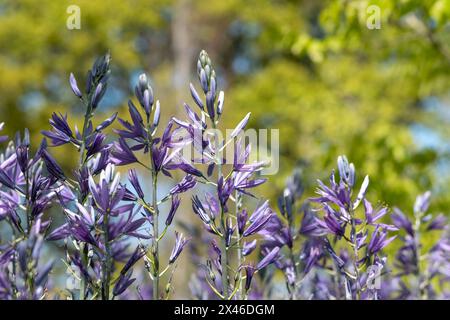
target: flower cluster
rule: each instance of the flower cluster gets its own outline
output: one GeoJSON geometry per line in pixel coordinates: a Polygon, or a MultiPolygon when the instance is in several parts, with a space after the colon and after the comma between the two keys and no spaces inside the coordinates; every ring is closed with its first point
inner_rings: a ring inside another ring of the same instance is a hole
{"type": "MultiPolygon", "coordinates": [[[[143,231],[147,220],[139,214],[141,207],[125,201],[131,200],[128,190],[120,181],[120,174],[116,173],[111,153],[112,143],[106,143],[106,135],[102,132],[116,120],[116,113],[95,126],[92,121],[96,110],[105,94],[110,73],[110,56],[106,55],[96,60],[88,74],[85,93],[81,93],[74,75],[70,75],[70,85],[74,94],[81,100],[85,109],[84,123],[81,132],[76,126],[72,130],[66,116],[54,113],[50,121],[53,131],[42,131],[43,135],[49,138],[53,147],[69,144],[73,145],[79,153],[79,161],[73,177],[65,173],[48,152],[44,151],[44,161],[48,171],[60,186],[61,191],[57,193],[66,222],[55,229],[47,236],[47,240],[51,241],[72,239],[72,247],[65,243],[67,269],[79,282],[78,298],[83,299],[98,297],[105,299],[113,298],[124,292],[133,283],[131,267],[143,256],[144,248],[139,244],[132,254],[126,252],[132,238],[145,239],[151,237],[143,231]],[[118,263],[125,263],[117,279],[112,279],[118,263]]],[[[76,296],[76,292],[71,292],[72,296],[76,296]]]]}
{"type": "Polygon", "coordinates": [[[392,217],[394,225],[400,229],[402,245],[397,252],[394,266],[396,270],[395,279],[388,279],[391,281],[386,284],[390,292],[395,298],[410,299],[448,298],[445,287],[449,280],[448,273],[450,269],[450,236],[446,217],[442,213],[434,217],[427,213],[430,203],[431,194],[429,191],[416,198],[413,211],[414,220],[412,222],[400,209],[395,208],[392,217]],[[440,233],[439,239],[435,242],[428,246],[423,241],[426,235],[428,239],[432,233],[440,233]]]}
{"type": "Polygon", "coordinates": [[[264,240],[263,251],[269,251],[275,248],[280,248],[279,259],[275,262],[275,266],[282,271],[285,278],[286,287],[290,299],[296,299],[299,295],[300,285],[305,277],[316,264],[319,259],[323,257],[322,242],[314,236],[322,235],[315,227],[315,217],[311,211],[308,202],[302,204],[298,201],[303,196],[304,189],[302,184],[300,171],[295,171],[293,175],[288,178],[287,182],[282,194],[278,199],[279,215],[273,215],[269,221],[268,225],[262,233],[264,240]],[[304,241],[300,241],[300,236],[306,237],[304,241]],[[303,216],[300,224],[298,217],[303,216]]]}
{"type": "Polygon", "coordinates": [[[39,216],[35,221],[27,237],[17,238],[15,244],[7,248],[4,248],[0,257],[0,299],[36,299],[36,300],[45,298],[47,293],[48,276],[54,264],[53,260],[43,261],[42,254],[42,250],[44,239],[44,234],[48,224],[42,222],[39,216]]]}
{"type": "MultiPolygon", "coordinates": [[[[299,170],[290,176],[278,200],[278,212],[273,210],[268,200],[257,196],[255,189],[267,181],[261,175],[266,162],[251,161],[252,145],[246,142],[244,132],[250,120],[248,113],[224,139],[220,130],[224,109],[224,91],[218,91],[217,76],[208,53],[201,51],[196,64],[200,90],[190,83],[190,91],[195,109],[185,102],[186,119],[171,117],[165,126],[161,124],[162,106],[156,99],[148,76],[141,73],[134,91],[135,98],[128,101],[129,120],[118,118],[116,113],[97,122],[95,116],[108,87],[111,60],[108,54],[96,60],[88,74],[83,91],[72,73],[69,77],[70,88],[83,107],[84,117],[82,126],[71,125],[67,115],[54,112],[50,120],[51,129],[42,131],[44,138],[36,149],[31,148],[28,130],[10,140],[0,154],[0,299],[40,299],[57,298],[80,299],[169,299],[175,290],[173,279],[183,251],[188,251],[191,263],[197,267],[188,284],[194,299],[256,299],[285,297],[291,299],[406,299],[449,298],[450,230],[445,216],[428,214],[431,192],[418,196],[411,216],[395,208],[391,215],[385,205],[373,205],[368,199],[369,176],[364,177],[358,188],[354,165],[344,156],[337,158],[338,175],[332,172],[328,184],[318,180],[317,197],[301,201],[305,190],[299,170]],[[57,289],[52,280],[53,266],[58,263],[57,252],[65,253],[62,262],[74,283],[66,284],[65,291],[57,289]],[[74,171],[65,170],[53,156],[52,148],[70,148],[79,155],[74,171]],[[192,212],[198,223],[188,223],[179,219],[185,193],[190,193],[192,212]],[[385,250],[394,240],[400,245],[393,262],[388,263],[385,250]],[[120,125],[110,137],[104,131],[117,121],[120,125]],[[227,147],[233,147],[232,159],[225,159],[227,147]],[[173,228],[176,224],[183,229],[184,234],[173,228]],[[118,171],[128,165],[126,174],[118,171]]],[[[8,136],[0,135],[1,145],[9,140],[8,136]]]]}
{"type": "MultiPolygon", "coordinates": [[[[41,144],[33,156],[30,150],[30,139],[29,134],[26,129],[23,138],[17,133],[14,140],[10,141],[5,151],[0,156],[0,222],[5,222],[10,228],[10,240],[5,243],[0,243],[0,297],[7,299],[40,299],[45,296],[47,289],[47,276],[53,266],[51,262],[42,267],[40,262],[41,257],[41,251],[43,243],[43,235],[50,224],[49,220],[43,221],[43,215],[54,201],[57,193],[61,191],[55,178],[51,175],[46,175],[44,168],[48,161],[45,140],[41,144]],[[18,272],[10,272],[14,269],[18,272]]],[[[6,141],[8,137],[2,137],[2,140],[6,141]]]]}
{"type": "Polygon", "coordinates": [[[185,130],[185,139],[193,141],[195,151],[199,153],[199,158],[192,158],[193,162],[199,165],[207,165],[206,174],[199,174],[200,182],[212,187],[201,197],[194,195],[192,199],[192,207],[195,213],[203,223],[205,228],[213,236],[209,257],[204,265],[204,282],[220,299],[247,298],[254,274],[276,260],[278,256],[279,248],[275,248],[265,253],[264,257],[255,265],[247,262],[246,257],[251,254],[256,247],[257,241],[254,236],[264,230],[273,214],[268,201],[261,201],[251,214],[243,206],[243,201],[245,196],[255,197],[250,191],[266,181],[257,175],[265,165],[261,162],[248,163],[252,145],[245,145],[240,135],[248,122],[250,114],[245,117],[236,127],[226,141],[221,138],[219,126],[224,106],[224,91],[217,92],[216,74],[208,54],[203,50],[199,56],[197,64],[197,71],[204,98],[202,99],[192,83],[190,87],[191,95],[198,108],[197,113],[188,104],[184,105],[188,119],[185,121],[173,119],[179,126],[185,130]],[[234,145],[234,155],[232,167],[227,170],[223,155],[224,148],[230,144],[234,145]]]}
{"type": "Polygon", "coordinates": [[[175,243],[166,267],[162,268],[160,258],[160,243],[166,235],[169,228],[180,205],[180,194],[186,192],[197,184],[196,178],[201,176],[201,172],[183,158],[181,152],[184,146],[188,145],[191,141],[178,135],[178,129],[172,119],[164,128],[160,129],[160,121],[161,109],[159,101],[155,103],[153,90],[150,85],[148,78],[145,74],[140,74],[138,83],[135,88],[135,94],[141,108],[139,110],[131,99],[128,103],[128,108],[131,122],[123,119],[118,120],[123,128],[114,131],[119,135],[119,139],[114,144],[111,155],[111,161],[119,166],[137,164],[151,175],[152,197],[145,197],[136,169],[130,169],[128,177],[134,191],[129,191],[130,200],[144,208],[145,215],[151,226],[150,236],[152,244],[150,249],[145,256],[146,268],[150,277],[153,281],[153,299],[159,299],[164,296],[168,297],[171,292],[172,275],[168,278],[164,293],[160,292],[160,280],[170,268],[173,276],[176,266],[176,261],[189,239],[175,231],[175,243]],[[163,197],[158,200],[158,180],[161,174],[171,178],[174,170],[183,171],[186,175],[163,197]],[[162,213],[160,207],[163,203],[170,200],[171,204],[164,223],[164,229],[160,232],[160,217],[162,213]],[[140,150],[147,160],[140,161],[137,154],[140,150]],[[158,129],[162,131],[162,136],[157,136],[158,129]]]}
{"type": "Polygon", "coordinates": [[[318,197],[310,200],[320,204],[319,211],[323,212],[322,216],[310,221],[310,227],[318,234],[328,235],[322,238],[324,248],[332,259],[335,271],[335,276],[338,282],[343,281],[339,288],[344,288],[344,292],[335,292],[329,293],[337,297],[344,296],[348,299],[357,299],[377,296],[377,287],[372,285],[375,277],[380,275],[385,265],[385,260],[380,254],[383,248],[393,241],[396,236],[389,237],[387,233],[398,230],[395,226],[382,223],[382,219],[388,212],[387,207],[381,206],[374,208],[366,197],[369,184],[369,177],[365,176],[356,197],[352,194],[356,184],[356,175],[354,165],[348,162],[346,156],[339,156],[338,161],[339,181],[335,180],[334,171],[330,177],[329,187],[319,180],[317,191],[318,197]],[[340,241],[344,247],[338,255],[337,248],[340,241]],[[364,208],[363,215],[357,213],[361,203],[364,208]]]}

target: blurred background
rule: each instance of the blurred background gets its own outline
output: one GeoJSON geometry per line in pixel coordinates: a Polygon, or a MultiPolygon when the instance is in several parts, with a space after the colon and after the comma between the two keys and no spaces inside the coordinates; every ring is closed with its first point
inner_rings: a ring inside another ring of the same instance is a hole
{"type": "MultiPolygon", "coordinates": [[[[164,122],[172,115],[183,115],[182,101],[190,101],[189,82],[196,82],[195,68],[198,53],[203,48],[209,53],[219,78],[219,87],[226,92],[224,120],[230,129],[248,112],[253,113],[248,127],[280,129],[280,172],[258,191],[261,196],[273,199],[281,192],[286,177],[296,168],[302,169],[307,196],[313,195],[315,179],[324,179],[336,165],[335,158],[344,153],[355,165],[360,179],[366,173],[371,176],[370,200],[411,211],[416,194],[429,190],[433,190],[432,211],[448,213],[450,170],[450,0],[333,0],[245,0],[212,1],[200,0],[111,0],[107,1],[1,0],[0,5],[0,122],[5,122],[5,130],[9,135],[27,126],[33,134],[35,146],[41,140],[40,130],[49,129],[48,118],[53,111],[67,112],[71,122],[80,124],[84,111],[70,90],[67,78],[72,71],[82,84],[88,70],[96,57],[110,50],[112,58],[112,82],[99,109],[106,117],[115,111],[127,118],[126,103],[141,72],[149,73],[156,97],[160,100],[164,122]],[[74,13],[66,11],[71,4],[80,8],[80,29],[68,30],[67,19],[74,13]]],[[[61,147],[54,153],[63,165],[70,169],[75,154],[61,147]]],[[[193,216],[187,200],[183,214],[190,220],[193,216]]]]}

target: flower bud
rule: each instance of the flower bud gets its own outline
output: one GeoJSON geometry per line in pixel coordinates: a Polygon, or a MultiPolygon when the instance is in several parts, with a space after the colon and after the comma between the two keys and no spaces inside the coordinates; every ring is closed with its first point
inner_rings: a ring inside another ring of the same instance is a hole
{"type": "Polygon", "coordinates": [[[138,100],[140,104],[144,110],[147,116],[147,119],[149,119],[153,104],[154,104],[154,96],[153,91],[149,83],[147,75],[143,73],[139,77],[138,84],[135,88],[135,93],[138,100]]]}
{"type": "Polygon", "coordinates": [[[204,106],[202,101],[200,97],[191,82],[190,87],[190,89],[191,95],[196,104],[203,110],[204,110],[204,106]]]}
{"type": "Polygon", "coordinates": [[[210,91],[206,93],[206,102],[208,115],[210,116],[211,120],[214,120],[215,116],[214,101],[214,97],[210,91]]]}
{"type": "Polygon", "coordinates": [[[199,58],[197,64],[197,73],[203,90],[205,94],[209,91],[211,91],[214,98],[215,98],[216,88],[216,75],[214,70],[210,59],[206,51],[202,50],[199,55],[199,58]]]}
{"type": "Polygon", "coordinates": [[[160,106],[159,99],[156,103],[156,106],[154,114],[153,124],[153,128],[157,128],[159,123],[160,117],[160,106]]]}
{"type": "Polygon", "coordinates": [[[69,79],[71,88],[73,92],[77,97],[82,98],[82,94],[78,87],[77,82],[73,74],[74,73],[70,73],[70,75],[69,79]]]}

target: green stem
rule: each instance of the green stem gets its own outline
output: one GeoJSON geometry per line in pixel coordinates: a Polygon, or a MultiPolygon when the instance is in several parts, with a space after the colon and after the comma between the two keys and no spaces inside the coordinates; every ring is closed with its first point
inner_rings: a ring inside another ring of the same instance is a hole
{"type": "Polygon", "coordinates": [[[357,235],[356,228],[356,218],[354,214],[353,210],[351,210],[351,231],[353,246],[353,255],[354,253],[353,263],[355,275],[356,291],[356,300],[360,300],[361,296],[361,293],[359,279],[359,275],[358,262],[359,258],[356,233],[357,235]]]}
{"type": "MultiPolygon", "coordinates": [[[[220,224],[221,222],[222,234],[220,245],[222,254],[221,258],[222,278],[223,294],[224,300],[228,300],[229,292],[229,286],[228,263],[228,249],[226,243],[226,215],[223,207],[221,203],[220,224]]],[[[223,177],[222,172],[222,160],[220,156],[220,152],[218,152],[219,148],[219,144],[217,132],[215,132],[215,151],[219,153],[215,155],[216,157],[218,173],[218,180],[223,177]]],[[[212,126],[214,130],[218,130],[216,124],[212,119],[212,126]]]]}
{"type": "Polygon", "coordinates": [[[29,208],[30,207],[29,202],[29,179],[28,168],[25,173],[25,183],[26,181],[25,189],[26,187],[25,194],[25,203],[26,209],[27,229],[27,235],[29,236],[31,231],[32,221],[32,219],[29,208]]]}
{"type": "MultiPolygon", "coordinates": [[[[237,260],[238,268],[240,268],[242,264],[243,260],[242,247],[242,237],[239,231],[239,228],[237,228],[237,260]]],[[[240,209],[240,205],[241,197],[240,193],[237,190],[235,193],[235,217],[236,225],[238,222],[238,217],[240,209]]],[[[243,299],[244,297],[243,288],[242,275],[242,271],[239,271],[240,275],[239,283],[238,298],[239,299],[243,299]]]]}
{"type": "Polygon", "coordinates": [[[110,296],[110,287],[111,271],[110,264],[111,256],[109,238],[108,226],[109,222],[109,214],[105,213],[103,221],[103,228],[105,248],[105,257],[103,260],[102,270],[103,274],[102,289],[102,300],[109,300],[110,296]]]}
{"type": "Polygon", "coordinates": [[[154,238],[153,243],[153,250],[152,248],[153,256],[154,277],[153,286],[153,300],[159,300],[159,281],[160,277],[159,270],[159,217],[159,211],[157,203],[157,173],[153,171],[152,175],[153,191],[152,201],[152,205],[154,210],[153,219],[154,238]]]}
{"type": "MultiPolygon", "coordinates": [[[[82,133],[82,138],[81,145],[79,151],[79,163],[78,165],[80,172],[84,165],[84,161],[86,146],[86,132],[90,117],[91,117],[89,102],[86,102],[86,112],[84,118],[82,133]]],[[[81,259],[82,264],[86,267],[88,264],[88,255],[89,249],[88,244],[80,243],[81,259]]],[[[86,296],[87,284],[85,278],[81,277],[80,291],[80,295],[79,300],[85,300],[86,296]]],[[[78,196],[78,201],[82,201],[81,196],[81,190],[78,196]]],[[[90,96],[87,100],[90,101],[90,96]]]]}
{"type": "MultiPolygon", "coordinates": [[[[288,283],[287,285],[289,292],[289,296],[290,300],[296,300],[298,272],[296,262],[294,251],[294,247],[292,246],[290,247],[289,248],[289,257],[291,261],[294,272],[294,282],[292,285],[288,283]]],[[[291,214],[292,215],[287,215],[287,221],[290,234],[295,234],[295,227],[293,219],[293,215],[291,214]]],[[[292,203],[292,213],[296,213],[296,208],[295,203],[292,203]]],[[[294,243],[295,238],[291,241],[294,243]]]]}
{"type": "MultiPolygon", "coordinates": [[[[223,292],[224,300],[228,300],[229,290],[229,286],[228,265],[228,250],[226,244],[226,236],[224,231],[223,234],[221,238],[221,248],[222,254],[221,258],[222,278],[223,292]]],[[[225,230],[225,225],[223,222],[222,227],[222,229],[225,230]]],[[[223,217],[224,216],[223,211],[223,207],[222,210],[221,217],[223,217]]]]}
{"type": "Polygon", "coordinates": [[[427,299],[427,294],[426,289],[422,281],[421,276],[421,265],[420,267],[421,259],[421,250],[420,235],[420,231],[421,219],[423,214],[419,212],[419,213],[415,215],[415,222],[413,227],[414,231],[414,253],[416,261],[416,266],[417,288],[417,295],[419,299],[427,299]]]}
{"type": "Polygon", "coordinates": [[[292,300],[296,300],[296,295],[297,287],[296,289],[297,275],[297,270],[294,253],[292,246],[290,249],[289,247],[289,256],[293,266],[294,272],[294,284],[292,285],[291,286],[288,282],[289,295],[289,299],[292,300]]]}
{"type": "MultiPolygon", "coordinates": [[[[30,204],[29,195],[30,197],[29,189],[30,185],[28,168],[25,173],[25,211],[27,222],[27,228],[26,235],[23,235],[27,240],[31,233],[33,218],[30,211],[30,204]]],[[[34,271],[31,266],[27,266],[26,279],[26,283],[28,287],[29,298],[33,300],[34,284],[34,271]]],[[[27,251],[27,255],[31,256],[31,252],[27,251]]]]}

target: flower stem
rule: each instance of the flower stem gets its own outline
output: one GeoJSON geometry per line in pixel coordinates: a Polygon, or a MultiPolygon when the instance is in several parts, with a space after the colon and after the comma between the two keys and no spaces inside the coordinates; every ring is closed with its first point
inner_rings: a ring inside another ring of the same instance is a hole
{"type": "MultiPolygon", "coordinates": [[[[90,117],[91,111],[90,113],[90,108],[89,103],[86,103],[86,112],[84,118],[82,133],[81,145],[79,151],[79,162],[78,167],[81,174],[81,170],[84,165],[84,161],[86,146],[86,132],[90,117]]],[[[80,244],[81,263],[86,267],[88,263],[88,254],[89,250],[88,245],[89,244],[81,243],[80,244]]],[[[79,300],[85,300],[86,296],[87,285],[85,277],[81,277],[80,292],[79,300]]],[[[81,196],[81,188],[78,197],[78,201],[82,201],[81,196]]],[[[90,98],[87,100],[90,101],[90,98]]]]}
{"type": "MultiPolygon", "coordinates": [[[[239,228],[237,228],[237,260],[238,268],[240,268],[243,262],[242,247],[242,237],[239,231],[239,228]]],[[[235,196],[235,217],[236,225],[238,222],[238,217],[240,209],[241,203],[240,204],[241,199],[241,195],[236,189],[235,196]]],[[[243,284],[242,280],[241,271],[239,271],[240,277],[239,282],[238,299],[243,299],[244,295],[243,290],[243,284]]]]}
{"type": "Polygon", "coordinates": [[[420,262],[421,256],[420,229],[422,216],[423,214],[419,211],[415,216],[415,222],[413,227],[414,233],[414,254],[416,262],[416,266],[417,288],[417,297],[420,299],[427,299],[427,293],[423,282],[421,276],[421,269],[420,262]]]}
{"type": "MultiPolygon", "coordinates": [[[[228,250],[226,242],[226,216],[224,208],[221,203],[221,210],[220,219],[222,231],[222,235],[221,240],[220,247],[222,254],[221,258],[222,278],[223,294],[224,300],[228,300],[229,292],[229,286],[228,263],[228,250]]],[[[219,146],[218,135],[216,131],[217,129],[216,123],[212,119],[212,126],[215,132],[215,146],[216,158],[218,174],[218,180],[223,177],[222,170],[222,161],[219,150],[219,146]]]]}
{"type": "Polygon", "coordinates": [[[158,244],[159,240],[159,213],[157,201],[157,173],[153,171],[152,176],[153,192],[152,201],[152,205],[154,210],[153,217],[153,225],[154,233],[153,238],[154,236],[152,252],[153,256],[153,274],[154,278],[153,283],[153,300],[159,300],[159,281],[160,277],[159,270],[159,248],[158,244]]]}
{"type": "Polygon", "coordinates": [[[108,213],[105,213],[103,221],[103,228],[105,247],[105,256],[103,260],[102,271],[103,275],[102,288],[102,300],[109,300],[110,294],[109,295],[110,287],[111,270],[110,265],[110,249],[108,229],[109,217],[108,213]]]}
{"type": "Polygon", "coordinates": [[[356,293],[355,291],[356,299],[356,300],[360,300],[360,287],[359,278],[358,261],[359,259],[357,242],[356,231],[356,222],[354,217],[352,217],[352,229],[351,229],[353,244],[353,252],[354,254],[353,263],[355,275],[356,293]]]}
{"type": "MultiPolygon", "coordinates": [[[[229,285],[228,280],[229,282],[228,269],[228,250],[226,244],[226,239],[225,232],[223,232],[223,236],[221,238],[221,250],[222,254],[221,258],[222,278],[223,292],[224,300],[228,300],[229,290],[229,285]]],[[[222,228],[224,231],[226,227],[224,222],[224,211],[222,207],[221,212],[222,228]]]]}
{"type": "Polygon", "coordinates": [[[296,294],[297,288],[296,284],[297,280],[297,268],[295,260],[294,252],[293,247],[290,247],[289,250],[289,256],[292,263],[292,265],[294,272],[294,281],[293,285],[290,284],[288,280],[286,281],[288,282],[287,285],[289,292],[289,299],[292,300],[296,300],[296,294]]]}

